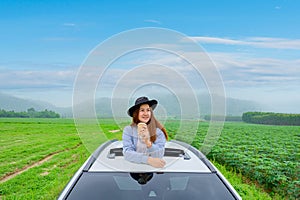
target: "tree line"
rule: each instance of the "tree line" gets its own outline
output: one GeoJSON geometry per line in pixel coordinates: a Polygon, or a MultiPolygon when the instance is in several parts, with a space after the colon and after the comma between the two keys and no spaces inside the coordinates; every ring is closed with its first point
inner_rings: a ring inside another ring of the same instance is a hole
{"type": "Polygon", "coordinates": [[[28,111],[16,112],[14,110],[10,111],[7,111],[3,109],[0,109],[0,117],[5,118],[3,117],[12,118],[60,118],[60,115],[57,113],[56,113],[53,111],[45,109],[44,111],[37,111],[33,108],[30,108],[26,110],[28,111]]]}
{"type": "Polygon", "coordinates": [[[274,125],[295,125],[299,126],[300,124],[300,114],[290,114],[282,113],[264,112],[245,112],[247,113],[243,113],[242,118],[243,121],[249,123],[261,124],[274,125]]]}

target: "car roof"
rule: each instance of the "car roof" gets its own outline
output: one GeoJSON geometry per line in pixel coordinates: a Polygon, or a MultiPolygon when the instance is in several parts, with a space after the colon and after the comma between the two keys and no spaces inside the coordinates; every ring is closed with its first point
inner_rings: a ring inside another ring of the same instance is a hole
{"type": "MultiPolygon", "coordinates": [[[[152,174],[153,178],[149,182],[151,191],[164,192],[156,196],[158,200],[170,193],[175,194],[170,199],[183,198],[177,194],[184,194],[184,198],[189,199],[196,199],[193,197],[187,197],[188,194],[199,195],[199,191],[203,195],[210,195],[211,199],[220,199],[221,194],[223,199],[242,199],[239,195],[227,180],[201,152],[192,146],[180,141],[173,140],[166,142],[165,149],[164,159],[167,163],[164,168],[154,168],[146,164],[138,164],[126,161],[124,158],[122,150],[123,145],[122,141],[114,140],[110,140],[100,145],[97,149],[86,161],[71,179],[62,192],[58,199],[97,199],[104,194],[111,194],[108,190],[115,191],[114,194],[121,196],[120,198],[115,198],[111,196],[107,196],[108,199],[131,199],[135,196],[134,192],[141,192],[140,190],[147,192],[147,187],[141,187],[138,191],[129,186],[134,184],[132,174],[152,174]],[[195,188],[200,187],[199,190],[182,190],[181,186],[195,188]],[[173,192],[165,188],[160,188],[162,185],[175,187],[173,192]],[[181,182],[188,178],[190,179],[189,184],[181,182]],[[161,181],[157,189],[156,185],[157,181],[161,181]],[[122,184],[126,189],[119,188],[122,184]],[[99,190],[94,188],[99,186],[99,190]],[[125,193],[130,195],[126,197],[125,193]],[[112,186],[108,182],[113,184],[112,186]]],[[[152,196],[148,194],[142,196],[152,196]]]]}
{"type": "Polygon", "coordinates": [[[90,172],[143,172],[149,172],[153,171],[158,172],[199,172],[208,173],[214,171],[214,167],[209,164],[211,163],[206,162],[206,158],[201,152],[197,150],[193,147],[184,143],[177,141],[167,141],[165,147],[165,155],[163,159],[167,162],[164,168],[155,168],[149,165],[145,164],[139,164],[128,161],[124,159],[122,152],[122,148],[123,144],[122,141],[113,140],[105,145],[107,146],[100,146],[95,152],[92,156],[93,158],[93,163],[86,165],[86,170],[90,172]]]}

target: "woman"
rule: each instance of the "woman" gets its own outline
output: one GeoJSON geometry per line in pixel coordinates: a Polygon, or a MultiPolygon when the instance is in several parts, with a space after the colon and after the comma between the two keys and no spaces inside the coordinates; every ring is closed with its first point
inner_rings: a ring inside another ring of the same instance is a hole
{"type": "Polygon", "coordinates": [[[135,105],[128,109],[128,115],[132,117],[132,121],[131,125],[124,128],[122,137],[123,143],[123,153],[126,160],[137,163],[143,163],[148,164],[154,167],[160,168],[164,166],[165,162],[162,158],[164,154],[165,143],[168,138],[167,133],[165,129],[162,125],[154,116],[153,112],[158,102],[155,100],[150,100],[146,97],[140,97],[135,101],[135,105]],[[146,123],[150,137],[146,138],[144,141],[147,147],[147,153],[140,153],[136,151],[137,144],[138,140],[137,125],[139,122],[146,123]]]}

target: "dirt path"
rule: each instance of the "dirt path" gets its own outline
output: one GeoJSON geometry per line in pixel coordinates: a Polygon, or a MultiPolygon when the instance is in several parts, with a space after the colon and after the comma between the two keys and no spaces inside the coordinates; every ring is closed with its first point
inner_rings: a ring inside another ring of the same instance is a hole
{"type": "MultiPolygon", "coordinates": [[[[54,156],[64,151],[67,151],[71,149],[74,149],[81,145],[82,144],[79,144],[71,148],[67,148],[67,149],[52,153],[46,156],[46,157],[39,161],[30,165],[26,166],[20,170],[18,170],[14,172],[7,175],[0,179],[0,183],[3,183],[15,177],[20,174],[21,174],[26,171],[34,167],[40,166],[41,165],[49,160],[54,156]]],[[[1,196],[0,195],[0,200],[1,200],[1,196]]]]}
{"type": "Polygon", "coordinates": [[[112,133],[115,133],[121,131],[119,129],[117,130],[111,130],[108,132],[112,133]]]}
{"type": "Polygon", "coordinates": [[[51,159],[53,156],[61,152],[57,152],[52,154],[51,154],[47,156],[41,160],[31,165],[26,166],[22,169],[6,176],[1,179],[0,182],[1,183],[5,182],[9,180],[26,171],[34,167],[36,167],[51,159]]]}

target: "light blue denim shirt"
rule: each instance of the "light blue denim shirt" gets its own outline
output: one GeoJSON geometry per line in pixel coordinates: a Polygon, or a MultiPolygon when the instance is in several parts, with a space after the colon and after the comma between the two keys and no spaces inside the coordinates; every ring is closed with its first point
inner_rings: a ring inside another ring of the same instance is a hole
{"type": "Polygon", "coordinates": [[[147,149],[147,153],[140,153],[136,152],[136,147],[138,139],[137,126],[126,126],[123,131],[122,139],[123,141],[123,154],[125,159],[132,162],[139,163],[143,163],[147,164],[148,156],[162,158],[164,154],[164,149],[166,141],[166,139],[164,134],[158,127],[156,130],[157,137],[155,142],[153,142],[152,147],[151,147],[147,149]]]}

